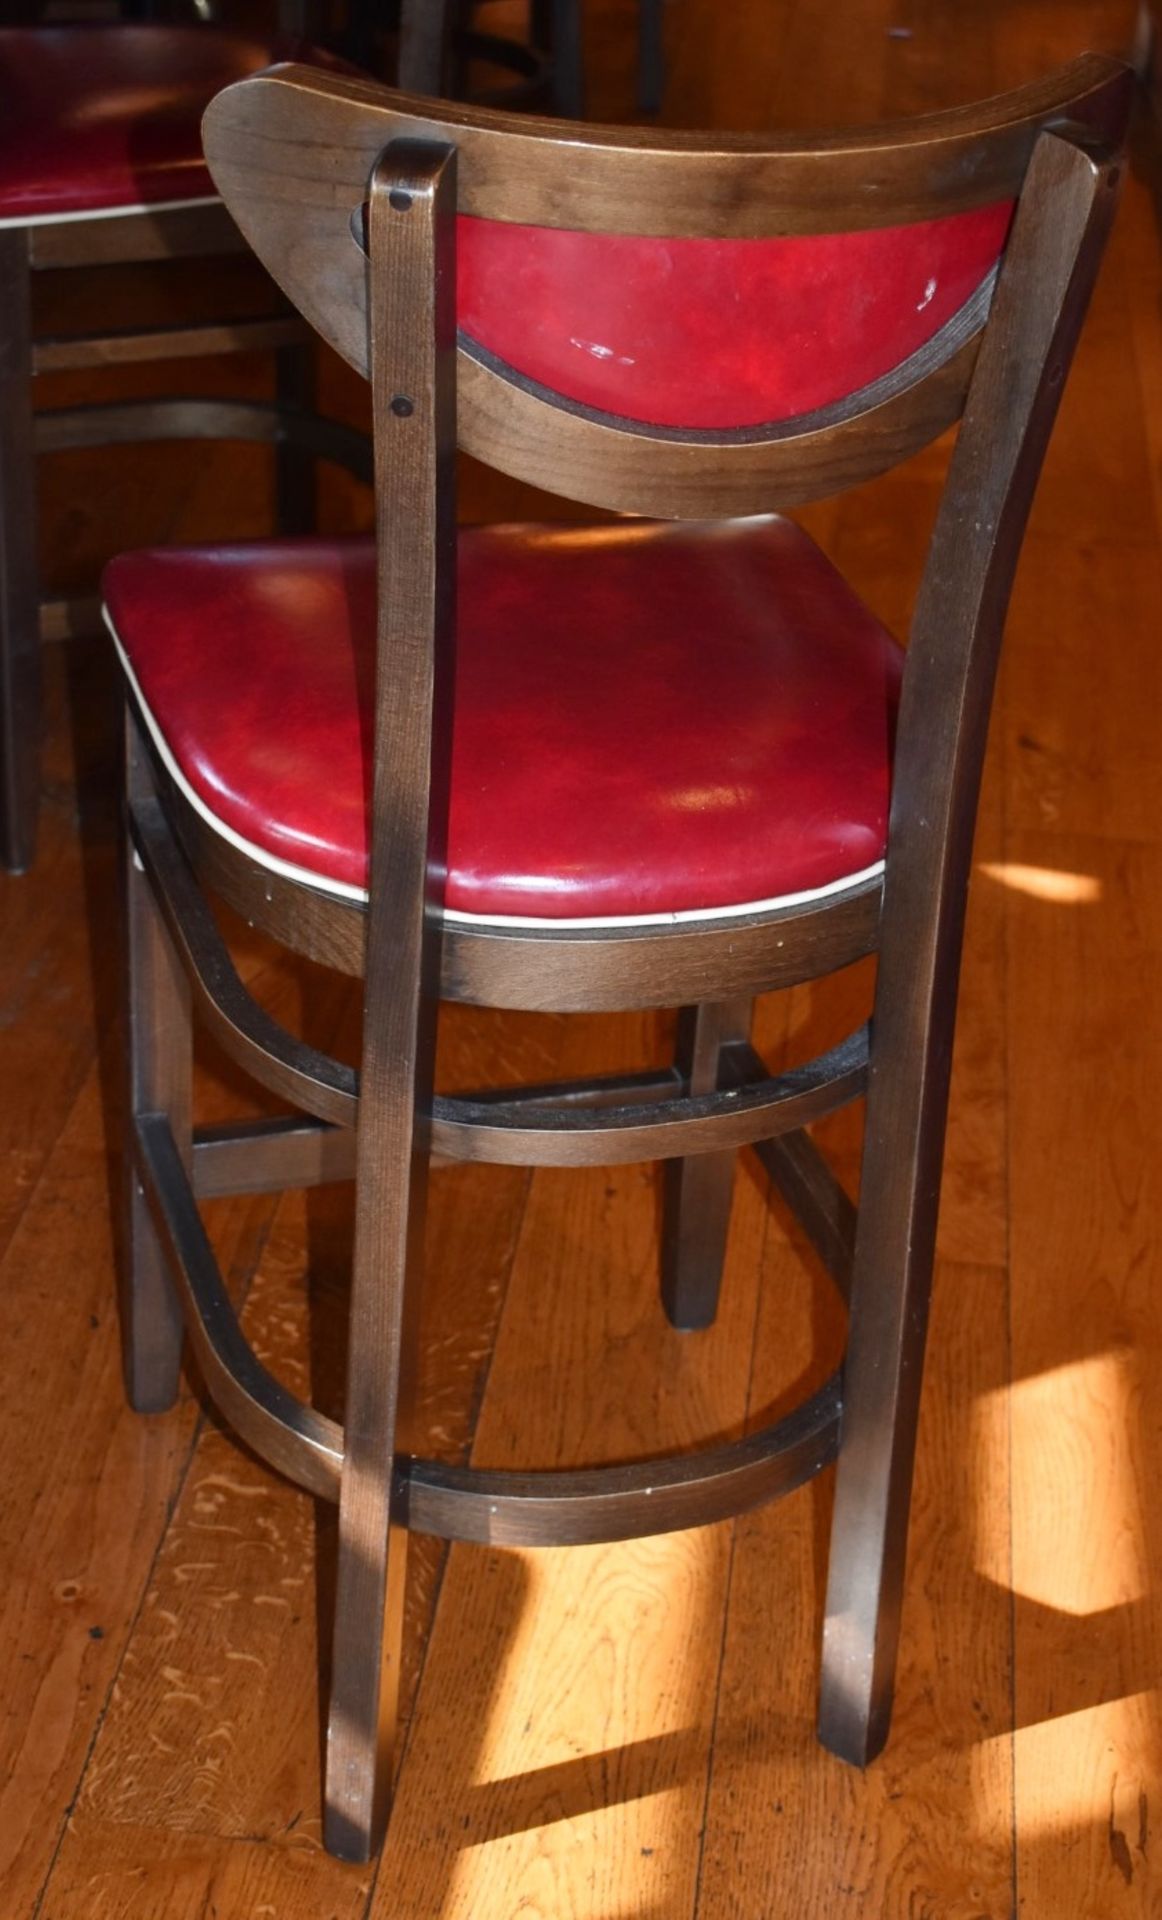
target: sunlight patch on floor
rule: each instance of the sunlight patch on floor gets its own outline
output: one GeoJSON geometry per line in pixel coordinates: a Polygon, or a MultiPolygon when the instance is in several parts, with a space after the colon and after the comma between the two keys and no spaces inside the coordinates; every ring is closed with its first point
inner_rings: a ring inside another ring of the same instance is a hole
{"type": "MultiPolygon", "coordinates": [[[[1108,1832],[1109,1907],[1087,1907],[1086,1912],[1123,1912],[1115,1896],[1125,1896],[1131,1883],[1151,1875],[1144,1844],[1152,1826],[1150,1800],[1156,1796],[1159,1697],[1156,1689],[1145,1689],[1116,1700],[1087,1706],[1019,1728],[1014,1736],[999,1734],[998,1739],[1015,1738],[1015,1765],[1021,1844],[1026,1854],[1051,1839],[1066,1847],[1075,1846],[1084,1832],[1099,1820],[1108,1832]]],[[[1154,1913],[1153,1905],[1132,1910],[1154,1913]]]]}
{"type": "MultiPolygon", "coordinates": [[[[1015,1525],[1011,1583],[1016,1594],[1057,1611],[1081,1617],[1131,1603],[1145,1596],[1149,1583],[1139,1492],[1134,1473],[1134,1429],[1139,1418],[1132,1354],[1118,1349],[1099,1352],[985,1394],[975,1411],[975,1441],[982,1446],[995,1420],[1011,1418],[1015,1501],[1022,1510],[1015,1525]]],[[[1000,1583],[1008,1583],[1007,1544],[994,1532],[978,1557],[979,1570],[1000,1583]]]]}
{"type": "Polygon", "coordinates": [[[1094,875],[1014,862],[979,862],[978,870],[990,879],[1009,889],[1049,904],[1060,905],[1096,904],[1102,897],[1101,880],[1094,875]]]}
{"type": "Polygon", "coordinates": [[[609,1546],[546,1550],[524,1556],[530,1589],[491,1694],[491,1710],[480,1740],[473,1781],[450,1816],[462,1822],[463,1838],[442,1913],[457,1916],[488,1912],[495,1887],[502,1884],[511,1912],[557,1915],[565,1903],[578,1920],[608,1920],[618,1875],[604,1888],[597,1861],[640,1860],[644,1914],[677,1912],[688,1900],[689,1851],[677,1839],[702,1817],[718,1658],[725,1541],[715,1531],[672,1534],[609,1546]]]}

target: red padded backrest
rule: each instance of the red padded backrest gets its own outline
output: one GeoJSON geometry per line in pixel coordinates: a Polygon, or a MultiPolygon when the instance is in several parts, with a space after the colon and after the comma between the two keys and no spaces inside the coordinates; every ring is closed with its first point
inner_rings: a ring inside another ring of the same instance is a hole
{"type": "MultiPolygon", "coordinates": [[[[383,272],[360,244],[369,180],[412,179],[415,141],[454,153],[425,246],[447,265],[450,221],[459,219],[460,342],[454,424],[461,449],[520,480],[588,505],[665,518],[723,517],[790,507],[860,484],[928,445],[961,417],[988,311],[994,265],[1041,133],[1064,119],[1101,141],[1124,116],[1125,69],[1096,55],[1013,95],[895,126],[806,135],[723,135],[575,126],[406,97],[369,83],[284,67],[217,95],[203,123],[207,159],[232,215],[300,310],[354,367],[368,373],[377,299],[386,379],[427,336],[407,332],[407,298],[418,233],[382,223],[383,272]]],[[[442,331],[451,321],[448,280],[437,273],[442,331]]],[[[442,385],[442,431],[450,430],[451,382],[442,385]]]]}
{"type": "Polygon", "coordinates": [[[1004,245],[1014,203],[1005,201],[984,208],[902,226],[843,233],[760,239],[645,238],[503,223],[461,214],[458,223],[458,313],[462,335],[527,380],[572,402],[637,422],[698,429],[738,429],[785,421],[856,393],[918,351],[957,313],[995,266],[1004,245]]]}

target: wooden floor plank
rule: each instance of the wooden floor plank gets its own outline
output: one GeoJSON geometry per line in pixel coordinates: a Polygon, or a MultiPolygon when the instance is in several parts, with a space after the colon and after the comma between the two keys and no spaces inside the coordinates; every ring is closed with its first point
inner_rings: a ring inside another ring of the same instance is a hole
{"type": "Polygon", "coordinates": [[[188,1448],[195,1407],[167,1421],[138,1421],[123,1405],[115,1318],[111,1305],[105,1157],[65,1134],[66,1165],[54,1165],[41,1181],[0,1270],[0,1331],[5,1353],[5,1467],[0,1495],[0,1530],[5,1575],[0,1600],[0,1911],[21,1916],[31,1913],[118,1661],[188,1448]]]}
{"type": "Polygon", "coordinates": [[[72,1825],[68,1849],[48,1891],[37,1920],[72,1920],[80,1914],[95,1920],[282,1920],[289,1915],[309,1915],[311,1920],[360,1920],[366,1908],[369,1869],[341,1868],[308,1847],[274,1847],[246,1839],[224,1842],[194,1833],[122,1826],[80,1816],[72,1825]]]}
{"type": "Polygon", "coordinates": [[[0,1102],[0,1254],[6,1246],[67,1119],[95,1056],[98,1027],[95,1006],[108,1007],[115,995],[113,947],[94,942],[92,929],[102,905],[112,907],[116,886],[110,815],[88,820],[84,842],[78,833],[77,766],[96,741],[103,751],[110,737],[111,689],[99,665],[60,648],[50,658],[45,672],[47,717],[46,778],[37,867],[33,876],[0,876],[0,1081],[11,1096],[0,1102]]]}
{"type": "MultiPolygon", "coordinates": [[[[88,970],[73,954],[75,998],[83,1007],[90,1066],[56,1140],[47,1123],[63,1089],[38,1108],[43,1166],[0,1265],[0,1336],[6,1356],[3,1415],[5,1471],[0,1478],[0,1700],[0,1913],[31,1914],[119,1667],[189,1454],[199,1407],[186,1384],[173,1414],[145,1421],[127,1409],[122,1388],[113,1280],[112,1212],[118,1183],[117,1155],[109,1147],[110,1127],[120,1123],[115,1012],[108,1007],[109,961],[88,970]]],[[[272,1203],[261,1196],[216,1206],[216,1238],[228,1282],[245,1290],[266,1238],[272,1203]]],[[[241,957],[244,970],[276,1013],[289,1014],[296,984],[257,950],[241,957]]],[[[72,868],[70,891],[55,891],[62,875],[52,865],[29,878],[29,894],[52,887],[52,911],[60,922],[83,917],[81,869],[72,868]]],[[[237,1111],[237,1093],[206,1064],[198,1075],[201,1104],[209,1120],[237,1111]]],[[[82,1051],[62,1008],[61,1045],[82,1051]]]]}
{"type": "MultiPolygon", "coordinates": [[[[103,1140],[100,1086],[95,1072],[90,1076],[0,1267],[0,1337],[5,1353],[5,1469],[0,1481],[0,1553],[5,1571],[0,1608],[0,1911],[16,1915],[31,1911],[125,1646],[188,1454],[198,1405],[186,1392],[176,1413],[147,1421],[131,1413],[124,1401],[112,1283],[108,1158],[103,1140]]],[[[254,1202],[234,1210],[220,1238],[224,1260],[233,1273],[246,1275],[262,1243],[262,1215],[254,1202]]]]}
{"type": "MultiPolygon", "coordinates": [[[[56,1912],[69,1912],[72,1888],[83,1884],[76,1858],[92,1831],[186,1832],[227,1842],[262,1837],[275,1848],[310,1849],[317,1857],[311,1874],[288,1880],[279,1913],[315,1916],[322,1901],[345,1898],[351,1873],[320,1854],[320,1752],[319,1623],[329,1612],[334,1544],[332,1516],[238,1447],[232,1437],[211,1427],[203,1435],[155,1567],[147,1601],[121,1668],[117,1696],[95,1747],[79,1804],[79,1826],[68,1834],[50,1888],[56,1912]]],[[[464,1457],[529,1179],[520,1169],[467,1168],[436,1172],[430,1243],[432,1279],[422,1314],[419,1423],[424,1448],[446,1459],[464,1457]]],[[[281,1202],[247,1303],[243,1322],[259,1354],[289,1386],[341,1414],[345,1273],[350,1254],[350,1190],[337,1189],[281,1202]]],[[[511,1075],[539,1078],[554,1071],[562,1023],[483,1016],[483,1026],[511,1075]]],[[[405,1713],[416,1683],[444,1554],[438,1543],[419,1542],[412,1558],[405,1713]]],[[[441,1038],[441,1080],[463,1083],[477,1046],[455,1015],[441,1038]]],[[[192,1856],[214,1871],[211,1846],[192,1856]]]]}
{"type": "Polygon", "coordinates": [[[1157,714],[1162,708],[1162,662],[1150,634],[1158,602],[1158,551],[1145,545],[1114,543],[1076,547],[1058,538],[1033,537],[1027,542],[1013,618],[1014,644],[1007,663],[1007,730],[1011,777],[1008,809],[1013,831],[1059,830],[1062,834],[1152,840],[1162,819],[1162,769],[1157,750],[1157,714]]]}
{"type": "Polygon", "coordinates": [[[1013,1499],[1017,1696],[1016,1806],[1021,1890],[1026,1912],[1112,1919],[1157,1913],[1162,1902],[1162,1862],[1155,1857],[1155,1810],[1162,1802],[1162,1530],[1155,1493],[1162,1471],[1162,1431],[1154,1389],[1162,1356],[1160,1220],[1162,1189],[1155,1111],[1162,1052],[1157,986],[1162,964],[1162,850],[1044,833],[1015,836],[1010,852],[1025,864],[1085,870],[1098,888],[1086,901],[1045,902],[1015,891],[1010,896],[1010,1054],[1012,1079],[1013,1499]]]}
{"type": "MultiPolygon", "coordinates": [[[[738,1524],[698,1915],[700,1920],[754,1913],[820,1920],[923,1914],[956,1920],[1006,1920],[1012,1910],[1011,1627],[1006,1577],[1008,1553],[1008,1443],[1006,1407],[993,1399],[1008,1374],[1004,1271],[943,1263],[938,1271],[921,1422],[895,1724],[886,1754],[863,1774],[821,1749],[814,1727],[830,1486],[825,1480],[738,1524]]],[[[789,1284],[794,1252],[778,1242],[768,1248],[753,1400],[764,1409],[796,1374],[826,1365],[843,1337],[836,1313],[789,1284]]]]}

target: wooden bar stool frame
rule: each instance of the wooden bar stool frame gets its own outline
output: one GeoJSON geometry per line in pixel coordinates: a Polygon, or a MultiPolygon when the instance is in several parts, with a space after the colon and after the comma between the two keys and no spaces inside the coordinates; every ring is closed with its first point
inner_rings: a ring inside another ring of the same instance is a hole
{"type": "Polygon", "coordinates": [[[718,1520],[745,1511],[839,1461],[821,1669],[820,1738],[850,1762],[866,1764],[888,1734],[970,850],[989,708],[1005,611],[1034,486],[1116,201],[1130,80],[1118,63],[1089,55],[1061,75],[995,101],[891,128],[809,138],[721,138],[565,127],[445,108],[294,68],[244,82],[219,97],[206,118],[207,155],[240,227],[312,322],[373,381],[380,588],[370,895],[366,910],[258,866],[206,824],[160,767],[130,700],[128,746],[131,1135],[123,1309],[128,1390],[138,1408],[165,1408],[175,1391],[184,1324],[217,1405],[252,1447],[306,1488],[339,1502],[340,1556],[326,1785],[326,1845],[363,1859],[382,1835],[389,1796],[406,1530],[518,1546],[617,1539],[718,1520]],[[515,931],[441,922],[438,892],[447,754],[447,661],[454,616],[453,458],[457,441],[503,469],[593,503],[667,517],[725,516],[807,501],[885,471],[961,418],[920,593],[904,675],[885,876],[803,908],[651,929],[515,931]],[[768,1430],[699,1455],[567,1472],[487,1472],[416,1458],[409,1450],[409,1360],[428,1157],[551,1165],[669,1161],[664,1293],[678,1325],[712,1318],[729,1206],[733,1148],[754,1146],[850,1302],[849,1342],[842,1373],[768,1430]],[[456,211],[547,225],[682,236],[845,231],[966,209],[1011,197],[1019,203],[998,274],[927,347],[882,381],[823,413],[757,434],[632,429],[503,378],[457,338],[453,293],[456,211]],[[199,1218],[197,1198],[355,1176],[356,1220],[346,1418],[342,1429],[274,1381],[244,1342],[199,1218]],[[456,1098],[432,1096],[432,1044],[438,996],[487,1006],[571,1010],[682,1006],[679,1053],[672,1072],[456,1098]],[[359,1074],[280,1031],[241,986],[202,893],[203,884],[284,944],[366,982],[359,1074]],[[873,1023],[809,1065],[772,1079],[747,1038],[753,995],[825,974],[875,950],[879,959],[873,1023]],[[197,1133],[190,1110],[190,1000],[229,1054],[304,1116],[197,1133]],[[863,1093],[867,1112],[859,1214],[805,1131],[811,1121],[863,1093]],[[325,190],[312,197],[282,172],[307,128],[325,190]]]}
{"type": "Polygon", "coordinates": [[[314,526],[314,461],[332,459],[370,482],[372,456],[363,436],[315,413],[315,338],[296,313],[42,339],[33,337],[33,277],[43,270],[75,270],[192,258],[212,259],[247,250],[224,206],[204,200],[118,212],[35,219],[0,227],[0,864],[21,873],[33,860],[39,803],[41,671],[40,643],[100,631],[99,597],[42,601],[38,579],[34,473],[38,452],[171,439],[220,438],[269,443],[276,449],[277,523],[289,533],[314,526]],[[274,353],[276,398],[270,402],[176,395],[34,412],[33,391],[37,375],[255,351],[274,353]]]}

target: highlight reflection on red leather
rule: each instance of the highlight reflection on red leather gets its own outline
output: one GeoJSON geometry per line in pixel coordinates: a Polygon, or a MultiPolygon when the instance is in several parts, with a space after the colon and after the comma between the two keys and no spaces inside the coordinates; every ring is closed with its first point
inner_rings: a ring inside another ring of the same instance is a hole
{"type": "MultiPolygon", "coordinates": [[[[560,918],[657,914],[723,907],[824,886],[873,865],[883,854],[901,651],[802,531],[786,520],[768,518],[719,524],[488,528],[462,533],[447,907],[476,914],[560,918]]],[[[375,600],[374,552],[369,540],[314,540],[122,555],[106,571],[106,605],[153,717],[190,786],[219,821],[256,847],[327,881],[366,886],[375,600]]]]}
{"type": "Polygon", "coordinates": [[[220,88],[281,58],[320,59],[299,42],[269,41],[206,27],[114,24],[0,29],[0,220],[12,221],[217,195],[202,154],[200,120],[207,103],[220,88]]]}
{"type": "Polygon", "coordinates": [[[841,399],[887,372],[933,337],[973,293],[1000,258],[1013,207],[1006,203],[905,226],[858,232],[763,239],[648,238],[541,228],[461,216],[458,223],[458,305],[461,330],[519,373],[569,399],[638,422],[689,428],[735,428],[774,423],[841,399]]]}

